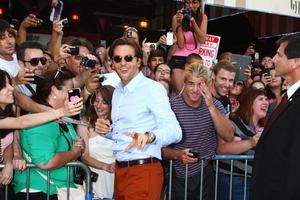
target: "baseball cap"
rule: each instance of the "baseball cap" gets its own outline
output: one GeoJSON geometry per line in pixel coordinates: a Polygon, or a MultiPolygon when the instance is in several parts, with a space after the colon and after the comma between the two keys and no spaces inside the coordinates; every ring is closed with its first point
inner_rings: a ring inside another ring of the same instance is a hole
{"type": "Polygon", "coordinates": [[[10,28],[10,24],[5,20],[4,19],[0,19],[0,31],[2,31],[8,28],[10,28]]]}

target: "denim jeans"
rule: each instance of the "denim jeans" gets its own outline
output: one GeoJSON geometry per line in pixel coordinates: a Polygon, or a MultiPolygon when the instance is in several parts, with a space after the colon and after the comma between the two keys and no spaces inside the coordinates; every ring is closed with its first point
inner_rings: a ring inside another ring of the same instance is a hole
{"type": "MultiPolygon", "coordinates": [[[[218,176],[218,180],[217,199],[220,200],[229,200],[230,182],[230,176],[229,174],[219,173],[218,176]]],[[[244,176],[239,176],[233,175],[232,178],[232,196],[231,200],[243,200],[244,198],[244,176]]],[[[251,182],[250,178],[247,177],[246,184],[246,200],[249,200],[250,194],[249,195],[250,190],[250,186],[251,182]]]]}

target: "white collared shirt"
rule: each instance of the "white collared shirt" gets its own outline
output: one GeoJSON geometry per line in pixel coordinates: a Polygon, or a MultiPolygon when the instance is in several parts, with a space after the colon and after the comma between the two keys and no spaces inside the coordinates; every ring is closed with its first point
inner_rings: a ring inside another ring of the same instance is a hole
{"type": "Polygon", "coordinates": [[[298,81],[288,88],[287,92],[288,98],[289,100],[290,98],[296,91],[300,86],[300,80],[298,80],[298,81]]]}
{"type": "Polygon", "coordinates": [[[165,89],[161,84],[146,77],[140,71],[129,83],[124,86],[121,81],[114,90],[112,101],[112,139],[114,140],[113,149],[116,160],[121,161],[138,159],[151,157],[155,157],[161,160],[161,148],[170,144],[179,142],[182,137],[182,131],[174,113],[171,109],[168,97],[165,89]],[[132,131],[142,134],[148,131],[154,133],[156,137],[155,143],[145,145],[144,149],[140,150],[135,147],[126,152],[124,150],[133,139],[123,133],[129,132],[132,131]]]}

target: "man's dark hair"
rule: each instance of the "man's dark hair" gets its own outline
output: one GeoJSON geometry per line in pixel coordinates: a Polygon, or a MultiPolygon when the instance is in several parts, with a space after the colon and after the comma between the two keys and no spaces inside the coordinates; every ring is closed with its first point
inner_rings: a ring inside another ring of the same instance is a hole
{"type": "Polygon", "coordinates": [[[92,43],[88,40],[86,38],[80,37],[69,36],[69,37],[64,38],[62,42],[63,44],[67,44],[71,46],[82,46],[86,47],[89,51],[91,53],[93,53],[95,49],[92,43]]]}
{"type": "Polygon", "coordinates": [[[113,58],[113,54],[116,47],[122,45],[128,45],[134,48],[135,54],[136,57],[142,59],[143,54],[140,45],[136,43],[133,39],[129,38],[121,37],[122,38],[117,38],[117,39],[113,41],[112,45],[110,47],[109,52],[108,52],[110,57],[113,58]]]}
{"type": "Polygon", "coordinates": [[[285,48],[284,52],[286,55],[288,59],[299,58],[300,58],[300,33],[294,33],[296,34],[291,34],[284,36],[277,41],[276,44],[279,45],[282,43],[283,43],[287,42],[287,46],[285,48]]]}
{"type": "Polygon", "coordinates": [[[18,60],[22,60],[22,62],[25,58],[25,50],[28,49],[41,49],[39,50],[44,51],[44,48],[42,44],[38,42],[37,42],[28,41],[24,42],[18,46],[16,53],[17,54],[17,58],[18,60]]]}
{"type": "Polygon", "coordinates": [[[203,59],[199,54],[195,53],[192,53],[188,55],[186,59],[186,63],[189,64],[193,63],[192,62],[192,59],[196,59],[203,60],[203,59]]]}

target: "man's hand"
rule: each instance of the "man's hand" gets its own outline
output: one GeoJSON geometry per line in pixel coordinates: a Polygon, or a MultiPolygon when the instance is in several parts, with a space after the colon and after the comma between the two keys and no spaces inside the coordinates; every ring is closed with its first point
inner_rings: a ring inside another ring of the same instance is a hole
{"type": "Polygon", "coordinates": [[[14,79],[14,83],[15,85],[29,83],[27,82],[34,81],[34,74],[33,70],[27,69],[29,68],[20,67],[20,69],[17,75],[14,79]]]}
{"type": "Polygon", "coordinates": [[[57,21],[53,21],[52,30],[52,32],[57,34],[58,35],[63,35],[63,26],[60,22],[56,20],[57,21]]]}
{"type": "Polygon", "coordinates": [[[198,159],[196,158],[191,157],[193,156],[193,153],[190,152],[190,149],[184,149],[182,150],[176,150],[178,151],[177,153],[178,155],[176,156],[178,161],[179,161],[185,164],[190,164],[198,162],[198,159]]]}
{"type": "Polygon", "coordinates": [[[132,138],[132,142],[123,150],[126,152],[127,152],[134,147],[137,147],[137,149],[142,150],[146,144],[149,140],[149,134],[142,134],[132,131],[133,132],[129,132],[123,133],[126,135],[132,138]]]}
{"type": "Polygon", "coordinates": [[[94,93],[99,86],[100,83],[99,82],[98,74],[96,73],[91,73],[91,75],[86,79],[85,83],[85,87],[88,93],[94,93]]]}
{"type": "Polygon", "coordinates": [[[210,91],[205,83],[201,83],[200,89],[201,93],[205,100],[207,107],[209,108],[213,106],[214,106],[212,98],[212,95],[210,91]]]}
{"type": "Polygon", "coordinates": [[[39,21],[34,14],[30,14],[21,22],[20,27],[20,29],[26,29],[30,27],[36,27],[38,26],[40,22],[39,21]]]}

